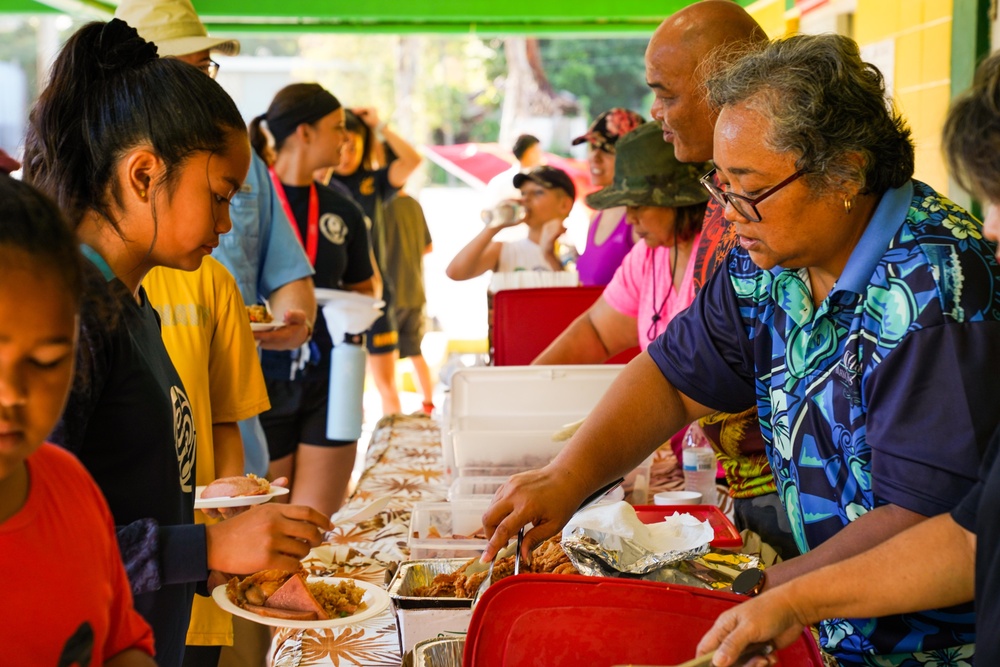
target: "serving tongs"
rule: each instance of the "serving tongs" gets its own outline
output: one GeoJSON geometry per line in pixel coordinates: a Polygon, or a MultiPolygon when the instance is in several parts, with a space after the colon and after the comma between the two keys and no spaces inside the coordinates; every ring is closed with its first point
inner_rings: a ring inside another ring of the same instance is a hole
{"type": "MultiPolygon", "coordinates": [[[[524,533],[523,525],[518,532],[516,540],[511,542],[497,553],[489,564],[488,573],[473,597],[473,606],[475,606],[481,596],[492,583],[493,568],[496,562],[511,555],[512,551],[514,555],[514,575],[520,574],[521,556],[524,533]]],[[[603,486],[586,498],[578,508],[577,512],[583,510],[604,497],[623,483],[623,477],[603,486]]],[[[465,571],[467,577],[482,571],[486,568],[486,564],[477,561],[469,565],[465,571]]]]}

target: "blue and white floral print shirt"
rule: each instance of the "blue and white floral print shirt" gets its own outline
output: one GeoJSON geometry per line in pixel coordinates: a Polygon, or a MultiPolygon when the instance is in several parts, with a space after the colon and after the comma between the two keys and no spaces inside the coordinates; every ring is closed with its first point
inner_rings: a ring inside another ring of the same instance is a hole
{"type": "MultiPolygon", "coordinates": [[[[922,183],[914,181],[885,193],[837,283],[819,306],[814,306],[807,271],[776,267],[766,272],[755,265],[745,251],[737,247],[695,301],[648,350],[667,379],[678,389],[704,405],[733,413],[757,405],[769,459],[796,541],[803,552],[815,548],[873,508],[890,503],[929,517],[953,509],[976,481],[981,448],[1000,421],[1000,268],[978,220],[922,183]]],[[[876,619],[835,619],[822,624],[822,645],[845,665],[970,665],[975,639],[972,605],[876,619]]],[[[922,558],[922,554],[899,554],[900,559],[922,558]]],[[[810,221],[802,217],[804,234],[810,221]]]]}

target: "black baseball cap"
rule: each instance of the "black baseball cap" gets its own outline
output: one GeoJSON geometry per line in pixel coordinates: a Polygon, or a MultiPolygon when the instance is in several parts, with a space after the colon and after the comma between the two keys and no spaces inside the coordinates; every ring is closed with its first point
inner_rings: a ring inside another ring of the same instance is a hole
{"type": "Polygon", "coordinates": [[[566,172],[558,168],[546,165],[542,165],[523,173],[519,173],[513,177],[513,184],[515,188],[519,188],[527,181],[533,182],[547,189],[557,188],[562,190],[572,199],[576,199],[576,190],[572,180],[566,172]]]}

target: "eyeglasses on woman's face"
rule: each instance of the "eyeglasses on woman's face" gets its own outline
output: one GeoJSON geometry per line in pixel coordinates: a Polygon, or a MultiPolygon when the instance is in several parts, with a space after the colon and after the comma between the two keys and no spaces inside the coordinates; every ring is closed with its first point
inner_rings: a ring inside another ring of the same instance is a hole
{"type": "Polygon", "coordinates": [[[778,184],[758,196],[753,198],[728,192],[720,188],[713,180],[717,170],[713,168],[710,172],[701,177],[700,182],[708,191],[714,200],[723,206],[731,205],[740,216],[752,222],[759,222],[763,219],[757,208],[757,204],[769,197],[796,180],[807,172],[803,170],[799,170],[778,184]]]}

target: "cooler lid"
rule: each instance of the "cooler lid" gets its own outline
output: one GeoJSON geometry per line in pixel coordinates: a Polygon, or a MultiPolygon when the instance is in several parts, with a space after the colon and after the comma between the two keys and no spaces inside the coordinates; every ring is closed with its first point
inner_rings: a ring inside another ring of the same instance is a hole
{"type": "MultiPolygon", "coordinates": [[[[575,667],[582,664],[596,665],[635,664],[665,665],[680,664],[694,657],[697,643],[721,613],[744,599],[729,593],[647,581],[565,575],[541,575],[527,574],[506,578],[489,587],[475,607],[467,636],[463,660],[463,667],[520,667],[524,665],[545,665],[549,667],[575,667]]],[[[779,664],[801,667],[822,666],[822,660],[813,638],[807,629],[794,644],[778,652],[779,664]]]]}

